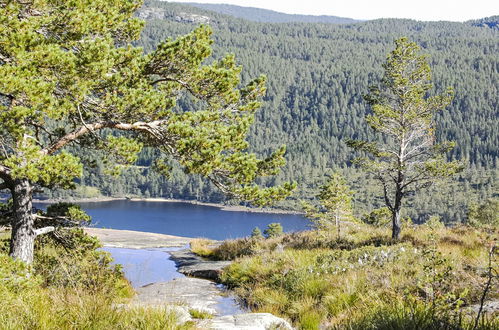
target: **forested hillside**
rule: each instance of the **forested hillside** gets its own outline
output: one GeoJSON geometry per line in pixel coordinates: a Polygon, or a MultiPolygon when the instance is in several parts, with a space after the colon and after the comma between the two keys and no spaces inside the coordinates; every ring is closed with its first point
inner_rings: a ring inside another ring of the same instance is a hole
{"type": "MultiPolygon", "coordinates": [[[[294,199],[309,198],[323,181],[327,168],[341,168],[355,191],[355,204],[358,215],[381,205],[377,189],[371,180],[350,165],[355,154],[345,143],[346,138],[365,139],[372,137],[364,118],[369,110],[362,97],[368,90],[368,85],[378,82],[382,69],[381,65],[396,39],[404,35],[417,42],[429,56],[436,93],[442,92],[449,86],[455,90],[455,97],[450,107],[438,115],[437,136],[439,140],[454,140],[458,146],[448,155],[452,159],[462,159],[469,167],[458,177],[414,198],[407,215],[416,221],[423,221],[430,215],[440,214],[446,221],[464,221],[467,204],[498,195],[497,174],[499,135],[498,91],[499,81],[499,31],[488,24],[441,22],[420,22],[412,20],[384,19],[343,25],[311,23],[257,23],[185,5],[162,2],[148,1],[138,15],[148,21],[139,44],[150,52],[160,40],[184,34],[192,30],[200,23],[210,24],[214,32],[214,57],[219,57],[228,52],[234,53],[238,62],[243,66],[243,81],[264,74],[268,77],[265,105],[257,114],[257,121],[253,127],[250,142],[255,151],[265,154],[283,144],[287,145],[287,164],[283,171],[272,183],[293,180],[298,182],[299,189],[294,199]]],[[[136,167],[131,168],[121,177],[114,179],[102,173],[97,162],[92,173],[85,173],[83,184],[98,187],[101,193],[108,195],[137,195],[188,198],[219,201],[224,197],[210,185],[195,177],[189,179],[175,168],[169,182],[149,169],[154,154],[145,150],[136,167]]],[[[179,107],[193,107],[187,98],[179,107]]],[[[287,206],[299,205],[291,200],[287,206]]]]}
{"type": "Polygon", "coordinates": [[[271,10],[249,7],[245,7],[227,4],[195,3],[186,3],[186,5],[193,6],[199,8],[213,11],[219,13],[256,22],[279,23],[299,22],[306,23],[323,23],[340,24],[353,23],[357,21],[351,18],[347,18],[335,16],[321,15],[320,16],[312,15],[287,14],[278,12],[271,10]]]}

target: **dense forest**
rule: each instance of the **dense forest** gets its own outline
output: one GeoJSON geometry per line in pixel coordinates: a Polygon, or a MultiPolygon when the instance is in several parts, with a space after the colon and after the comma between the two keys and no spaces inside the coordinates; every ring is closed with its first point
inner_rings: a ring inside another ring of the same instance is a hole
{"type": "MultiPolygon", "coordinates": [[[[265,155],[283,144],[287,146],[287,164],[281,174],[267,183],[271,184],[292,180],[298,182],[298,190],[292,199],[278,206],[292,208],[300,207],[297,200],[314,196],[329,168],[340,169],[355,192],[355,208],[358,216],[374,208],[382,206],[381,195],[373,181],[350,163],[357,154],[344,143],[348,139],[372,139],[373,135],[365,121],[365,116],[370,110],[362,97],[368,92],[368,86],[378,82],[382,71],[381,64],[397,38],[405,36],[418,43],[429,56],[429,62],[433,73],[434,93],[440,93],[450,86],[456,93],[451,105],[437,116],[437,139],[456,141],[456,147],[448,154],[449,159],[460,159],[468,166],[459,176],[412,198],[406,216],[417,222],[425,221],[430,215],[438,215],[448,222],[461,222],[465,220],[468,205],[498,195],[499,121],[498,103],[499,37],[496,17],[462,23],[448,22],[423,22],[399,19],[385,19],[347,24],[301,23],[260,23],[233,17],[187,5],[148,0],[137,15],[147,21],[139,44],[149,53],[162,40],[188,33],[201,23],[210,25],[214,32],[214,59],[233,52],[242,68],[243,83],[261,74],[267,75],[267,93],[252,130],[249,142],[253,151],[265,155]]],[[[83,153],[94,166],[83,175],[82,186],[72,193],[80,197],[100,194],[118,196],[132,195],[222,201],[225,197],[210,184],[197,177],[188,177],[175,167],[169,180],[150,169],[155,155],[153,151],[144,150],[135,166],[128,168],[121,177],[112,177],[103,172],[101,164],[89,153],[83,153]]],[[[178,104],[179,110],[196,107],[187,96],[178,104]]],[[[53,197],[62,196],[62,191],[48,196],[53,197]]]]}

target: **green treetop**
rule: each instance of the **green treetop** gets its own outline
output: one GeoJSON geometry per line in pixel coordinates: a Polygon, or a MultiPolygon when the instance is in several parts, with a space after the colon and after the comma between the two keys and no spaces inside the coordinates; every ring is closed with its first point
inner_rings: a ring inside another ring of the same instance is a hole
{"type": "Polygon", "coordinates": [[[370,92],[365,98],[371,107],[373,113],[366,117],[369,126],[383,137],[383,143],[364,141],[348,141],[350,146],[367,154],[369,156],[356,159],[357,163],[377,178],[381,184],[384,192],[384,200],[392,215],[392,238],[399,239],[401,227],[400,213],[403,199],[413,192],[433,184],[437,179],[451,176],[462,168],[458,162],[447,162],[443,154],[453,147],[453,143],[435,143],[435,113],[445,108],[450,102],[453,94],[450,89],[445,95],[427,96],[431,86],[431,72],[425,55],[419,54],[419,46],[403,37],[395,41],[396,47],[388,56],[383,66],[384,74],[380,85],[371,87],[370,92]]]}
{"type": "Polygon", "coordinates": [[[326,183],[320,187],[320,191],[316,196],[320,204],[318,207],[314,206],[308,203],[303,203],[303,209],[305,210],[307,218],[310,218],[314,223],[316,228],[323,230],[327,230],[331,229],[332,225],[335,225],[339,237],[340,235],[341,221],[351,221],[354,219],[353,214],[352,201],[353,193],[349,188],[345,179],[339,174],[339,173],[335,172],[329,176],[326,183]]]}
{"type": "Polygon", "coordinates": [[[265,90],[265,77],[259,77],[239,88],[241,67],[237,66],[232,54],[208,64],[204,62],[211,54],[211,28],[201,26],[191,33],[175,40],[165,40],[149,55],[130,43],[139,36],[143,23],[132,15],[142,3],[138,0],[70,0],[66,1],[44,0],[12,1],[0,0],[0,148],[0,190],[6,189],[12,196],[12,206],[0,216],[12,225],[11,255],[28,263],[32,261],[34,240],[37,235],[54,229],[44,226],[44,217],[32,212],[32,193],[37,188],[71,188],[75,179],[81,175],[83,164],[69,147],[74,145],[103,151],[112,170],[134,162],[143,147],[157,148],[164,155],[156,161],[156,168],[167,174],[173,161],[179,163],[187,173],[199,174],[209,179],[225,193],[260,205],[286,197],[294,187],[287,183],[278,187],[261,188],[254,184],[256,177],[276,174],[284,162],[284,146],[264,160],[247,151],[246,136],[265,90]],[[196,101],[198,111],[180,111],[175,106],[177,98],[186,95],[196,101]]]}

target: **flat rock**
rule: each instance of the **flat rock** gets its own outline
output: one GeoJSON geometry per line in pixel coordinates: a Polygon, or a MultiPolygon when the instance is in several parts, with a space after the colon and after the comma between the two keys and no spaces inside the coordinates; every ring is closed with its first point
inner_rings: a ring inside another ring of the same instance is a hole
{"type": "Polygon", "coordinates": [[[188,306],[190,308],[205,311],[212,314],[217,314],[215,306],[220,298],[220,292],[215,283],[208,280],[193,278],[177,278],[167,282],[159,282],[144,286],[140,288],[136,289],[136,295],[129,304],[133,306],[164,306],[168,304],[176,304],[188,306]]]}
{"type": "Polygon", "coordinates": [[[246,314],[241,314],[217,317],[213,319],[204,321],[200,325],[203,329],[224,330],[260,330],[274,329],[291,330],[294,328],[285,320],[268,313],[244,313],[246,314]]]}
{"type": "Polygon", "coordinates": [[[84,229],[86,233],[92,236],[96,236],[105,247],[128,248],[136,249],[149,248],[176,247],[181,247],[190,243],[191,238],[182,237],[162,234],[144,232],[125,230],[121,230],[97,228],[90,228],[88,227],[84,229]]]}
{"type": "Polygon", "coordinates": [[[188,306],[176,305],[169,305],[164,307],[165,312],[173,312],[176,316],[178,326],[179,325],[181,325],[185,323],[193,320],[190,314],[188,306]]]}
{"type": "Polygon", "coordinates": [[[187,248],[183,250],[175,251],[170,252],[171,258],[175,262],[179,272],[185,275],[190,276],[218,281],[221,270],[226,267],[232,263],[231,261],[216,261],[205,259],[195,254],[187,248]]]}
{"type": "MultiPolygon", "coordinates": [[[[495,300],[490,300],[485,302],[483,306],[482,312],[485,314],[499,314],[499,299],[495,300]]],[[[478,304],[470,306],[470,309],[474,311],[472,312],[478,313],[480,306],[481,305],[478,304]]]]}

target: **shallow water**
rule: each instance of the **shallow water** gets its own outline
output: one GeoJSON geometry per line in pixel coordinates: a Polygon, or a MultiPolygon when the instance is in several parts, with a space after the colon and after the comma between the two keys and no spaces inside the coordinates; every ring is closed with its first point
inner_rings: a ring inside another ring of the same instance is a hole
{"type": "Polygon", "coordinates": [[[173,251],[185,248],[186,247],[168,248],[142,249],[112,248],[106,246],[103,250],[110,252],[116,263],[122,265],[125,276],[130,282],[134,288],[137,288],[151,283],[168,281],[179,278],[186,276],[178,272],[174,261],[169,258],[168,251],[173,251]]]}
{"type": "MultiPolygon", "coordinates": [[[[134,288],[157,282],[166,282],[178,278],[186,276],[178,272],[174,261],[169,258],[170,256],[168,252],[187,248],[185,247],[145,249],[134,249],[106,247],[102,249],[109,252],[117,263],[122,265],[125,276],[131,283],[134,288]]],[[[223,285],[216,285],[220,288],[221,295],[217,303],[214,307],[220,316],[237,314],[246,312],[239,306],[234,296],[228,295],[223,285]]]]}

